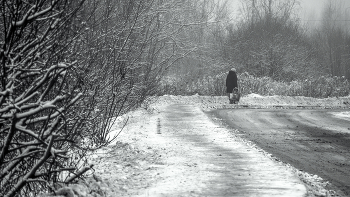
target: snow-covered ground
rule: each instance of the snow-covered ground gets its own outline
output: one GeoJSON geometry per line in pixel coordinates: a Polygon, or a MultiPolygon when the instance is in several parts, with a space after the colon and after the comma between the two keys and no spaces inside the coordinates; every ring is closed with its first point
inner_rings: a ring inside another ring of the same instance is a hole
{"type": "MultiPolygon", "coordinates": [[[[171,151],[178,151],[169,149],[169,143],[159,134],[160,130],[160,120],[162,116],[161,110],[167,105],[176,103],[181,104],[191,104],[199,107],[204,111],[221,108],[230,108],[238,106],[228,104],[228,98],[225,96],[220,97],[214,96],[201,96],[197,95],[189,96],[178,96],[167,95],[163,96],[150,98],[142,107],[123,116],[118,118],[118,124],[116,124],[113,131],[110,135],[113,136],[119,133],[124,122],[128,120],[127,124],[117,138],[111,145],[92,154],[90,160],[95,166],[93,175],[83,183],[71,187],[77,196],[143,196],[145,190],[165,176],[166,171],[159,171],[159,166],[164,165],[164,160],[167,155],[171,155],[171,151]]],[[[240,103],[240,107],[250,106],[266,108],[271,107],[302,107],[309,106],[325,108],[349,108],[350,97],[319,99],[303,97],[269,96],[262,96],[255,94],[251,94],[242,97],[240,103]]],[[[327,183],[315,175],[311,175],[293,168],[287,164],[283,164],[289,169],[293,171],[306,185],[308,189],[308,196],[331,196],[331,191],[328,191],[323,188],[327,183]]],[[[332,114],[340,118],[350,118],[350,111],[348,112],[341,112],[332,114]]],[[[181,174],[174,174],[174,176],[181,178],[181,174]]],[[[270,157],[268,153],[264,153],[266,157],[270,157]]],[[[189,163],[188,165],[197,165],[189,163]]],[[[248,144],[251,142],[244,142],[248,144]]]]}
{"type": "Polygon", "coordinates": [[[339,118],[347,120],[350,120],[350,111],[345,111],[347,112],[336,112],[332,113],[333,115],[339,118]]]}

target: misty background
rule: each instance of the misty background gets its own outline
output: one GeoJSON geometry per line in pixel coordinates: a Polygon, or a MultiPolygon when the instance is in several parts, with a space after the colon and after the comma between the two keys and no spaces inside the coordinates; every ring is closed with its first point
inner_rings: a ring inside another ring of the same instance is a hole
{"type": "MultiPolygon", "coordinates": [[[[184,82],[188,83],[192,92],[207,94],[211,91],[204,92],[200,90],[206,87],[195,88],[199,84],[203,84],[205,80],[192,82],[199,78],[206,78],[209,84],[220,83],[219,78],[224,78],[223,73],[228,71],[230,67],[235,67],[239,73],[246,73],[241,78],[249,77],[255,79],[259,78],[258,82],[265,84],[269,80],[287,83],[299,81],[301,85],[309,82],[317,84],[334,80],[336,84],[343,83],[342,80],[350,79],[349,60],[350,45],[349,34],[350,2],[343,0],[293,0],[289,1],[279,0],[234,0],[230,1],[205,1],[200,6],[206,5],[207,9],[199,11],[197,20],[200,20],[201,13],[205,15],[205,24],[199,24],[195,27],[198,31],[194,35],[198,34],[198,39],[193,39],[191,43],[196,45],[197,50],[179,61],[172,71],[166,74],[172,80],[181,83],[180,87],[186,86],[184,82]],[[208,77],[214,77],[212,81],[208,81],[208,77]],[[211,3],[217,6],[210,8],[211,3]]],[[[224,90],[216,88],[216,96],[224,90]]],[[[277,91],[263,91],[269,94],[273,94],[277,91]]],[[[329,84],[334,90],[336,85],[329,84]]]]}

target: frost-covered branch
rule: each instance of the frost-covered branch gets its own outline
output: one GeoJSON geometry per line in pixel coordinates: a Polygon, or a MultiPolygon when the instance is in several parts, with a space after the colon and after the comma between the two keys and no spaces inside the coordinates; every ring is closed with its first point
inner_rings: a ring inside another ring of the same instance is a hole
{"type": "Polygon", "coordinates": [[[55,136],[56,135],[52,135],[49,142],[48,146],[44,154],[41,158],[33,167],[23,178],[24,179],[19,180],[15,186],[4,196],[6,196],[11,197],[9,196],[14,196],[18,190],[19,190],[26,184],[27,180],[33,177],[38,169],[42,166],[47,159],[51,156],[51,148],[52,148],[55,136]]]}
{"type": "Polygon", "coordinates": [[[0,137],[1,141],[0,164],[0,196],[34,196],[41,190],[51,188],[52,180],[63,181],[60,172],[70,169],[61,166],[77,166],[66,155],[70,148],[74,147],[74,143],[83,139],[82,129],[76,130],[70,127],[81,120],[74,118],[79,116],[81,111],[68,109],[76,107],[83,95],[81,83],[76,77],[76,59],[69,50],[73,40],[77,38],[71,31],[75,24],[74,14],[78,11],[84,0],[69,0],[65,1],[51,0],[44,0],[36,2],[30,2],[3,0],[0,6],[1,11],[0,18],[0,34],[5,37],[0,38],[0,73],[1,79],[0,102],[0,137]]]}
{"type": "Polygon", "coordinates": [[[15,26],[21,26],[28,22],[29,21],[33,20],[52,11],[56,4],[57,4],[58,0],[54,0],[56,1],[51,1],[50,6],[38,12],[35,12],[33,15],[33,10],[38,8],[37,5],[33,5],[26,13],[22,19],[22,20],[15,22],[14,23],[15,26]]]}

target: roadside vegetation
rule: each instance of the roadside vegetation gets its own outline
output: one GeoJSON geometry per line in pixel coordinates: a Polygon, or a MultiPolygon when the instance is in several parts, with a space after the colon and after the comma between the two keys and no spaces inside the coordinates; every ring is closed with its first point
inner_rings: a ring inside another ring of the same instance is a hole
{"type": "MultiPolygon", "coordinates": [[[[318,98],[339,97],[348,96],[350,93],[350,82],[344,77],[340,77],[336,76],[332,77],[326,77],[322,76],[318,77],[313,77],[303,80],[297,80],[289,82],[279,81],[274,80],[270,77],[256,77],[247,73],[238,74],[239,87],[240,91],[243,96],[253,93],[265,96],[279,95],[282,96],[301,96],[318,98]]],[[[211,76],[187,82],[176,81],[169,79],[162,81],[162,87],[161,85],[162,94],[179,95],[192,95],[196,94],[203,95],[220,96],[227,95],[225,84],[226,73],[212,77],[211,76]]]]}
{"type": "Polygon", "coordinates": [[[0,4],[0,159],[0,196],[35,196],[40,193],[57,194],[62,187],[76,182],[94,169],[87,159],[87,155],[92,151],[108,145],[116,136],[108,137],[117,117],[140,106],[147,97],[157,92],[158,83],[167,69],[180,59],[193,51],[193,47],[188,45],[182,39],[182,34],[195,25],[204,23],[205,14],[201,16],[203,20],[191,16],[191,10],[197,9],[199,5],[190,3],[193,1],[161,0],[150,1],[136,0],[47,0],[23,1],[3,0],[0,4]]]}
{"type": "Polygon", "coordinates": [[[192,42],[198,46],[196,53],[192,53],[179,61],[176,67],[172,67],[161,82],[162,90],[160,94],[187,95],[197,94],[204,95],[225,95],[225,79],[228,72],[232,67],[236,68],[238,74],[240,90],[243,95],[254,93],[265,95],[303,96],[320,98],[344,96],[349,96],[350,64],[350,34],[348,30],[350,25],[347,10],[344,5],[345,1],[329,1],[323,6],[318,26],[313,26],[302,22],[298,16],[299,4],[297,0],[249,0],[241,2],[239,17],[231,20],[229,10],[220,10],[220,20],[226,22],[208,24],[200,39],[192,42]]]}

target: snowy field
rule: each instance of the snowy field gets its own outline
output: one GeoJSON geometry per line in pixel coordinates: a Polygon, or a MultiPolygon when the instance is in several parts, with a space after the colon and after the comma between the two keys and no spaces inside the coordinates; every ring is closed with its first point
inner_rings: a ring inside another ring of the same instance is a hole
{"type": "MultiPolygon", "coordinates": [[[[191,104],[199,107],[204,111],[208,111],[213,109],[243,107],[271,108],[286,107],[295,108],[300,107],[335,108],[349,108],[350,97],[320,99],[301,97],[271,96],[262,96],[255,94],[251,94],[242,97],[239,106],[228,104],[228,100],[226,96],[219,97],[192,95],[194,96],[174,96],[168,95],[150,98],[142,107],[123,116],[118,118],[118,124],[114,125],[113,132],[109,134],[113,136],[120,133],[114,142],[109,146],[91,154],[90,158],[90,162],[94,164],[94,173],[83,183],[66,188],[67,191],[72,191],[78,196],[145,196],[143,191],[150,186],[166,176],[166,171],[160,171],[160,166],[164,165],[164,157],[178,150],[165,149],[165,146],[168,142],[159,134],[160,130],[160,125],[159,121],[162,117],[160,111],[166,106],[170,104],[191,104]],[[128,121],[125,127],[122,131],[120,126],[127,120],[128,121]]],[[[294,169],[287,164],[283,164],[292,171],[307,185],[308,191],[308,196],[332,196],[332,191],[328,191],[323,188],[327,183],[315,175],[311,175],[294,169]]],[[[350,119],[350,111],[347,112],[335,113],[333,115],[340,118],[350,119]]],[[[270,157],[268,153],[264,153],[266,157],[270,157]]],[[[61,195],[66,193],[62,190],[61,195]]],[[[253,148],[258,148],[251,144],[253,148]]],[[[248,144],[251,142],[244,142],[248,144]]]]}

